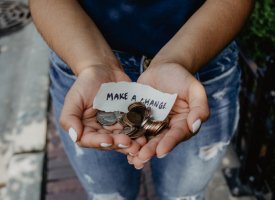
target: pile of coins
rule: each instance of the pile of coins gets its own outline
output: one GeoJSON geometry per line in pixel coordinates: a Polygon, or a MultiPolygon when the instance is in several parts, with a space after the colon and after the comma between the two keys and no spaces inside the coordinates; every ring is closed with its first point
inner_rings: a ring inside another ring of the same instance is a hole
{"type": "Polygon", "coordinates": [[[127,134],[130,138],[134,139],[142,136],[146,136],[148,138],[158,135],[161,131],[162,130],[168,126],[169,122],[168,118],[167,118],[163,121],[158,121],[154,120],[151,116],[151,111],[150,107],[145,108],[147,107],[142,103],[140,102],[136,102],[129,105],[127,113],[117,112],[110,112],[98,111],[96,116],[97,120],[100,124],[104,126],[108,126],[112,125],[116,123],[120,123],[123,127],[122,133],[127,134]]]}

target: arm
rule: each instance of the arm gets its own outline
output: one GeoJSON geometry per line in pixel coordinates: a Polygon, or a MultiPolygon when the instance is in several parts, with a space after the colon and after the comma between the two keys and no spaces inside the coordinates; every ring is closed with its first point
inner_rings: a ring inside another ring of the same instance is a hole
{"type": "Polygon", "coordinates": [[[76,0],[29,0],[32,16],[37,28],[47,43],[71,68],[78,77],[66,95],[60,118],[60,123],[63,129],[68,131],[73,142],[77,142],[80,146],[101,149],[114,149],[123,153],[131,153],[135,154],[140,148],[140,144],[136,141],[132,141],[129,137],[123,134],[113,134],[112,130],[106,130],[96,122],[96,112],[93,108],[92,102],[98,90],[102,83],[122,81],[131,81],[124,72],[109,46],[91,19],[86,14],[76,0]]]}
{"type": "Polygon", "coordinates": [[[147,161],[156,154],[160,158],[164,156],[174,148],[179,143],[192,137],[199,129],[202,121],[206,121],[209,115],[209,111],[206,94],[202,85],[192,74],[197,71],[223,48],[234,38],[241,28],[249,14],[252,8],[252,0],[207,0],[203,5],[182,27],[175,35],[158,53],[153,59],[149,67],[139,78],[139,82],[149,85],[164,92],[173,93],[177,93],[178,97],[172,110],[170,117],[169,129],[163,131],[160,136],[152,139],[142,147],[138,155],[134,157],[128,155],[129,162],[134,164],[136,168],[140,168],[144,165],[144,161],[147,161]]]}
{"type": "Polygon", "coordinates": [[[241,1],[237,0],[207,0],[204,4],[187,22],[176,34],[158,53],[152,61],[151,66],[157,65],[161,63],[178,63],[192,73],[196,72],[203,64],[205,64],[232,40],[240,30],[245,21],[252,9],[253,5],[253,0],[245,0],[241,1]]]}
{"type": "Polygon", "coordinates": [[[90,66],[98,66],[104,65],[113,68],[119,68],[119,64],[112,52],[111,48],[109,46],[91,19],[87,15],[76,0],[29,0],[32,17],[37,28],[47,43],[71,68],[76,75],[77,75],[84,69],[90,66]]]}

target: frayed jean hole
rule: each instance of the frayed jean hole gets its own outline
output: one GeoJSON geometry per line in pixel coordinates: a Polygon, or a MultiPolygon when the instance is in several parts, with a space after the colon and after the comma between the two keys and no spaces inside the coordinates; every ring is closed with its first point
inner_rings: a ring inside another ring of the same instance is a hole
{"type": "Polygon", "coordinates": [[[226,93],[226,89],[222,89],[224,90],[221,90],[213,94],[212,97],[217,100],[222,100],[224,96],[227,92],[226,93]]]}
{"type": "Polygon", "coordinates": [[[79,157],[84,155],[84,152],[82,148],[77,145],[79,144],[74,144],[76,156],[79,157]]]}
{"type": "Polygon", "coordinates": [[[92,177],[87,174],[84,174],[84,177],[86,181],[90,184],[94,184],[94,182],[92,178],[92,177]]]}
{"type": "Polygon", "coordinates": [[[218,142],[220,143],[216,143],[208,146],[201,147],[199,151],[199,157],[204,160],[207,161],[217,156],[220,150],[221,151],[222,151],[224,147],[228,145],[230,143],[228,142],[218,142]]]}

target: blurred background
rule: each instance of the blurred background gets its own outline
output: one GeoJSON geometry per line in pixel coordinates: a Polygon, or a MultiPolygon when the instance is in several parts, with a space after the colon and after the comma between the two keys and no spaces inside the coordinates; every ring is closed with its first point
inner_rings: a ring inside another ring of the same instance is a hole
{"type": "MultiPolygon", "coordinates": [[[[84,200],[86,196],[67,159],[53,123],[51,105],[48,92],[49,85],[48,70],[49,66],[48,55],[48,49],[33,25],[28,7],[27,0],[16,0],[12,1],[0,0],[0,200],[84,200]]],[[[275,200],[275,77],[275,0],[256,0],[254,10],[246,25],[236,39],[240,48],[240,59],[239,63],[243,71],[242,80],[242,88],[240,97],[241,107],[241,116],[239,126],[232,143],[226,155],[208,188],[206,196],[206,200],[275,200]]],[[[141,188],[138,200],[156,200],[148,165],[143,171],[141,188]]]]}

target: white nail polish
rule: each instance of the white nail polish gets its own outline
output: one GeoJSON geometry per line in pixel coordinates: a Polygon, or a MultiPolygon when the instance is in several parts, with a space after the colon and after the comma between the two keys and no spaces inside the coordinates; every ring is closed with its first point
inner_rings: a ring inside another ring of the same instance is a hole
{"type": "Polygon", "coordinates": [[[149,161],[151,159],[148,159],[140,162],[145,163],[149,161]]]}
{"type": "Polygon", "coordinates": [[[167,154],[164,154],[160,156],[158,156],[159,159],[163,158],[169,153],[165,153],[167,154]]]}
{"type": "Polygon", "coordinates": [[[75,142],[77,141],[77,132],[75,131],[76,130],[71,127],[69,130],[69,135],[72,141],[75,142]]]}
{"type": "Polygon", "coordinates": [[[119,144],[118,143],[118,147],[121,148],[128,148],[128,146],[127,145],[119,144]]]}
{"type": "Polygon", "coordinates": [[[112,144],[105,143],[101,143],[100,146],[105,148],[108,147],[112,146],[112,144]]]}
{"type": "Polygon", "coordinates": [[[138,170],[140,170],[144,167],[142,166],[140,167],[134,167],[138,170]]]}
{"type": "Polygon", "coordinates": [[[198,119],[192,124],[192,132],[195,133],[198,131],[201,125],[201,121],[202,120],[198,119]]]}

